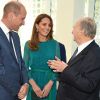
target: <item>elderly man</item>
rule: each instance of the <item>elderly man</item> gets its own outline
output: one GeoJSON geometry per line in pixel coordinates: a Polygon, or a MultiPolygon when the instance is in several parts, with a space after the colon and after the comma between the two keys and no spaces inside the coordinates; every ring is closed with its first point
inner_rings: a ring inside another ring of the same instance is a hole
{"type": "Polygon", "coordinates": [[[58,89],[57,100],[99,100],[99,96],[100,78],[100,49],[98,45],[95,42],[94,38],[96,34],[96,25],[95,21],[91,18],[87,17],[85,17],[80,19],[75,23],[72,33],[74,37],[74,40],[77,44],[78,45],[77,52],[75,52],[71,58],[68,63],[66,63],[57,58],[58,57],[54,58],[57,60],[49,60],[48,62],[48,66],[49,64],[50,68],[54,70],[54,72],[61,72],[60,81],[60,83],[58,89]]]}

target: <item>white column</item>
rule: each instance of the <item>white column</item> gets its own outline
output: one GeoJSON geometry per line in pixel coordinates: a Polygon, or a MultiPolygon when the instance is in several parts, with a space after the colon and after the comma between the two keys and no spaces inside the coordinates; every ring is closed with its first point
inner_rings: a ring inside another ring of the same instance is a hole
{"type": "Polygon", "coordinates": [[[84,16],[84,12],[85,0],[68,0],[70,1],[66,0],[56,0],[58,1],[57,4],[57,21],[56,26],[57,24],[56,28],[56,32],[55,37],[56,39],[64,44],[66,48],[67,58],[69,59],[71,57],[72,53],[75,49],[76,45],[74,41],[73,43],[73,38],[72,31],[73,25],[77,18],[78,19],[80,17],[84,16]]]}
{"type": "Polygon", "coordinates": [[[59,41],[61,42],[65,45],[67,53],[66,51],[68,59],[71,55],[71,53],[72,49],[71,51],[72,47],[71,49],[72,41],[72,35],[71,30],[72,32],[73,18],[73,10],[74,4],[73,0],[68,0],[70,1],[64,0],[58,0],[57,5],[57,16],[56,31],[55,38],[59,41]]]}

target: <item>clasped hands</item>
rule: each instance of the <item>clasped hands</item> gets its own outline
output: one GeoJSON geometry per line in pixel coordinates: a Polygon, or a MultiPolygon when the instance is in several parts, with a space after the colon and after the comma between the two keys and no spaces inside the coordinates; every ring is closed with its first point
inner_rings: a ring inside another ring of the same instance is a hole
{"type": "Polygon", "coordinates": [[[48,60],[48,62],[47,62],[49,67],[52,69],[53,69],[54,72],[62,72],[67,66],[68,68],[68,64],[62,61],[57,57],[55,55],[55,60],[48,60]]]}
{"type": "Polygon", "coordinates": [[[43,89],[42,91],[37,85],[34,87],[32,87],[34,91],[39,98],[43,98],[47,97],[51,89],[52,85],[48,84],[47,83],[43,89]]]}

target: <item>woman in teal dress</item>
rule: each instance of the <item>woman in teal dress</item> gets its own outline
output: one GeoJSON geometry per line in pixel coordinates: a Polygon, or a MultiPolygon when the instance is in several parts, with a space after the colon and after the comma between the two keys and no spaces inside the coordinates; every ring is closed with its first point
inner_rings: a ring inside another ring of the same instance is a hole
{"type": "Polygon", "coordinates": [[[52,61],[55,57],[56,55],[59,59],[60,57],[60,48],[59,43],[55,40],[54,40],[52,35],[53,33],[53,24],[52,20],[50,16],[46,14],[40,14],[36,19],[34,23],[32,34],[32,36],[30,40],[25,43],[24,54],[24,60],[28,70],[29,80],[30,85],[29,88],[28,94],[26,100],[56,100],[57,84],[56,85],[57,79],[57,74],[56,74],[49,68],[47,63],[49,59],[52,59],[52,61]]]}

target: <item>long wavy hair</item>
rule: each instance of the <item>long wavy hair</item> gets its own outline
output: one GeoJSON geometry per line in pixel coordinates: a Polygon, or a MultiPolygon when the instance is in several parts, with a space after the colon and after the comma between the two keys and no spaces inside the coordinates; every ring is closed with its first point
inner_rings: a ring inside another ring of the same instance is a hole
{"type": "Polygon", "coordinates": [[[48,40],[53,39],[53,23],[52,19],[49,15],[45,14],[42,14],[38,15],[34,23],[32,33],[31,39],[28,41],[28,45],[31,50],[36,50],[40,47],[38,47],[38,43],[40,42],[38,36],[37,27],[36,29],[36,24],[38,24],[39,26],[39,24],[43,18],[48,18],[50,21],[51,25],[51,29],[48,35],[47,34],[47,38],[48,40]]]}

